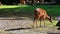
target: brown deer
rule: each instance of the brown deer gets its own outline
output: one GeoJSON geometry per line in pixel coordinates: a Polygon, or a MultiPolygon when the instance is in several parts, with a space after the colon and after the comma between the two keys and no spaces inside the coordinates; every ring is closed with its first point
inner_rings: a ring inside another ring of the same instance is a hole
{"type": "Polygon", "coordinates": [[[37,26],[37,21],[40,20],[40,28],[41,26],[41,21],[43,18],[44,24],[44,28],[45,26],[45,21],[46,17],[52,24],[52,18],[49,16],[48,15],[45,10],[44,10],[40,8],[36,8],[36,10],[34,12],[34,16],[33,27],[35,22],[36,24],[36,28],[37,26]]]}

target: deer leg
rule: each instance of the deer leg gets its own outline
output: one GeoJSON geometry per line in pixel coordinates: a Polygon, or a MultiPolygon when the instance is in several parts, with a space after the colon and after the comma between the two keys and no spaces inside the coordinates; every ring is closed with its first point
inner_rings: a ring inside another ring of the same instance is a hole
{"type": "Polygon", "coordinates": [[[35,26],[34,25],[36,20],[34,20],[33,23],[33,29],[35,26]]]}
{"type": "Polygon", "coordinates": [[[41,18],[40,20],[40,28],[41,26],[41,18]]]}
{"type": "Polygon", "coordinates": [[[45,26],[45,18],[44,20],[44,28],[45,26]]]}
{"type": "Polygon", "coordinates": [[[37,24],[38,26],[37,22],[39,19],[39,17],[38,17],[35,22],[36,26],[37,29],[38,27],[37,24]]]}
{"type": "Polygon", "coordinates": [[[33,27],[37,27],[38,16],[37,14],[34,18],[33,24],[33,27]],[[37,25],[34,26],[35,23],[37,25]]]}
{"type": "Polygon", "coordinates": [[[45,26],[45,15],[43,19],[44,23],[44,28],[45,26]]]}
{"type": "Polygon", "coordinates": [[[35,19],[33,22],[33,29],[34,27],[35,19]]]}
{"type": "Polygon", "coordinates": [[[34,19],[33,24],[33,28],[36,28],[37,26],[37,19],[34,19]],[[35,26],[35,24],[36,24],[36,25],[35,26]]]}
{"type": "Polygon", "coordinates": [[[36,24],[35,26],[37,29],[37,21],[39,20],[36,20],[35,23],[36,24]]]}
{"type": "Polygon", "coordinates": [[[43,18],[44,24],[44,28],[45,26],[45,21],[46,15],[44,15],[43,18]]]}

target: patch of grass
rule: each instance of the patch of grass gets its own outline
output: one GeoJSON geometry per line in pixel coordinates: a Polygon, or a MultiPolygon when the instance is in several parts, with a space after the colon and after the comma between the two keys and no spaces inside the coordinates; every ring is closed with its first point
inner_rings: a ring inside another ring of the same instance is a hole
{"type": "MultiPolygon", "coordinates": [[[[54,22],[52,23],[47,20],[45,22],[46,27],[55,27],[56,23],[57,25],[57,20],[51,20],[54,22]]],[[[44,21],[41,22],[42,26],[44,26],[44,21]]],[[[39,20],[37,24],[39,24],[40,26],[40,24],[39,20]]]]}
{"type": "Polygon", "coordinates": [[[33,14],[35,9],[37,8],[41,8],[46,10],[49,15],[54,16],[59,16],[60,14],[60,5],[42,5],[36,6],[38,5],[34,6],[24,5],[13,5],[9,6],[11,5],[7,6],[6,5],[4,6],[0,6],[0,14],[8,13],[9,14],[22,14],[20,15],[25,14],[23,15],[33,14]]]}

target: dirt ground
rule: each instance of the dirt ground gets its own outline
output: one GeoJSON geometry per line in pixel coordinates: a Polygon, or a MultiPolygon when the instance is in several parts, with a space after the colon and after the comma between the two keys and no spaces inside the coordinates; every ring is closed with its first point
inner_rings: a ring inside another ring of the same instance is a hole
{"type": "Polygon", "coordinates": [[[16,17],[10,17],[6,18],[5,16],[5,18],[3,17],[1,18],[0,19],[0,34],[60,34],[60,30],[58,30],[55,28],[50,28],[46,27],[42,28],[32,28],[33,22],[32,20],[26,17],[14,18],[16,17]]]}

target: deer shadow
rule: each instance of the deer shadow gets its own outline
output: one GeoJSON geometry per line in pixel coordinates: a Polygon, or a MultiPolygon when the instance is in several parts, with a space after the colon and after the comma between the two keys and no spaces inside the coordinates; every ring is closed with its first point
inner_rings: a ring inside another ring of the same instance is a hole
{"type": "Polygon", "coordinates": [[[21,30],[31,29],[33,28],[28,28],[30,27],[26,28],[20,28],[10,29],[4,30],[6,31],[10,31],[21,30]]]}
{"type": "Polygon", "coordinates": [[[56,25],[57,26],[59,27],[56,29],[60,30],[60,20],[59,20],[56,25]]]}

